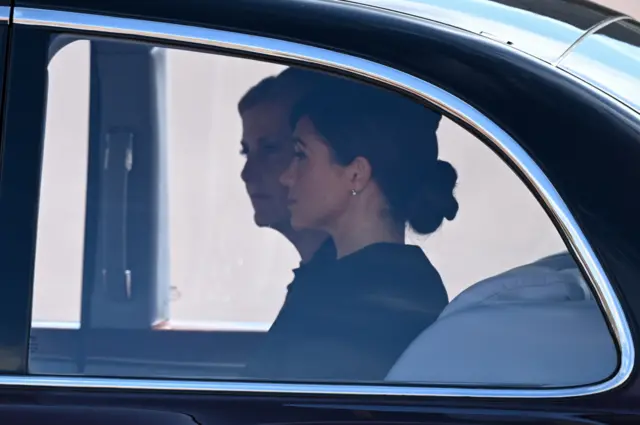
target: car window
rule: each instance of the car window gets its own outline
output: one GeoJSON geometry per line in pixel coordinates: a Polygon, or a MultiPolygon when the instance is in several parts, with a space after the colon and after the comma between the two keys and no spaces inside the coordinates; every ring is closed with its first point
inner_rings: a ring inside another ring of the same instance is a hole
{"type": "Polygon", "coordinates": [[[603,380],[615,372],[619,355],[597,301],[546,211],[510,167],[477,137],[433,108],[388,89],[316,71],[252,59],[122,41],[78,39],[58,48],[49,63],[33,301],[30,372],[37,374],[166,378],[231,379],[297,382],[375,383],[380,382],[484,386],[551,387],[583,385],[603,380]]]}

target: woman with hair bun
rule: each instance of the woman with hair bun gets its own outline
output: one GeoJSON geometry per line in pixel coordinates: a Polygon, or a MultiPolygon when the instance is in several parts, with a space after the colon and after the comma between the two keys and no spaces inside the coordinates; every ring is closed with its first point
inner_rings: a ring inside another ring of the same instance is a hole
{"type": "Polygon", "coordinates": [[[421,105],[400,95],[367,85],[344,81],[309,94],[294,107],[290,121],[294,130],[295,158],[279,180],[287,187],[292,228],[324,231],[331,236],[337,251],[337,260],[315,273],[300,277],[288,294],[287,309],[283,309],[269,333],[272,350],[261,370],[272,379],[287,380],[381,381],[397,359],[418,334],[436,320],[449,300],[439,274],[419,247],[405,244],[405,229],[409,226],[418,234],[429,234],[437,230],[445,219],[454,220],[459,206],[453,193],[457,178],[456,171],[449,163],[439,160],[436,132],[441,116],[421,105]]]}

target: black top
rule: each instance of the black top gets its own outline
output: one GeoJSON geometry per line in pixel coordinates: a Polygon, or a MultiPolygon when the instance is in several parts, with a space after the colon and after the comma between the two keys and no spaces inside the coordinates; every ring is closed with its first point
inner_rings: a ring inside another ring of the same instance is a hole
{"type": "Polygon", "coordinates": [[[382,381],[397,359],[417,335],[434,321],[449,301],[440,276],[419,247],[399,244],[381,243],[368,246],[339,260],[312,262],[295,270],[295,279],[289,286],[286,300],[259,353],[247,366],[246,376],[281,381],[303,380],[360,381],[382,381]]]}

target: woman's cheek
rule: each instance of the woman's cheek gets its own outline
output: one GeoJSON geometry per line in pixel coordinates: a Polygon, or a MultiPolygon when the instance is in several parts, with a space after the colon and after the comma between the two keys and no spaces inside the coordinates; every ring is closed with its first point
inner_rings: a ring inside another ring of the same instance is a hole
{"type": "Polygon", "coordinates": [[[296,186],[301,186],[306,185],[307,175],[307,167],[304,161],[296,158],[294,167],[293,168],[293,175],[296,186]]]}

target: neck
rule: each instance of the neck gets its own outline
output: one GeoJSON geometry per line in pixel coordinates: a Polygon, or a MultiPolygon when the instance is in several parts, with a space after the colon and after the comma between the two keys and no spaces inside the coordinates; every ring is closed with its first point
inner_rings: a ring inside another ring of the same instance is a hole
{"type": "Polygon", "coordinates": [[[367,246],[376,243],[404,243],[404,231],[388,217],[383,214],[375,213],[371,213],[372,210],[365,210],[360,213],[353,213],[348,216],[343,218],[330,232],[335,244],[338,258],[342,258],[367,246]]]}
{"type": "Polygon", "coordinates": [[[302,264],[306,263],[311,260],[322,244],[324,244],[329,236],[328,234],[322,231],[310,230],[304,230],[296,231],[288,225],[286,229],[279,229],[279,232],[285,236],[293,245],[299,253],[302,264]]]}

